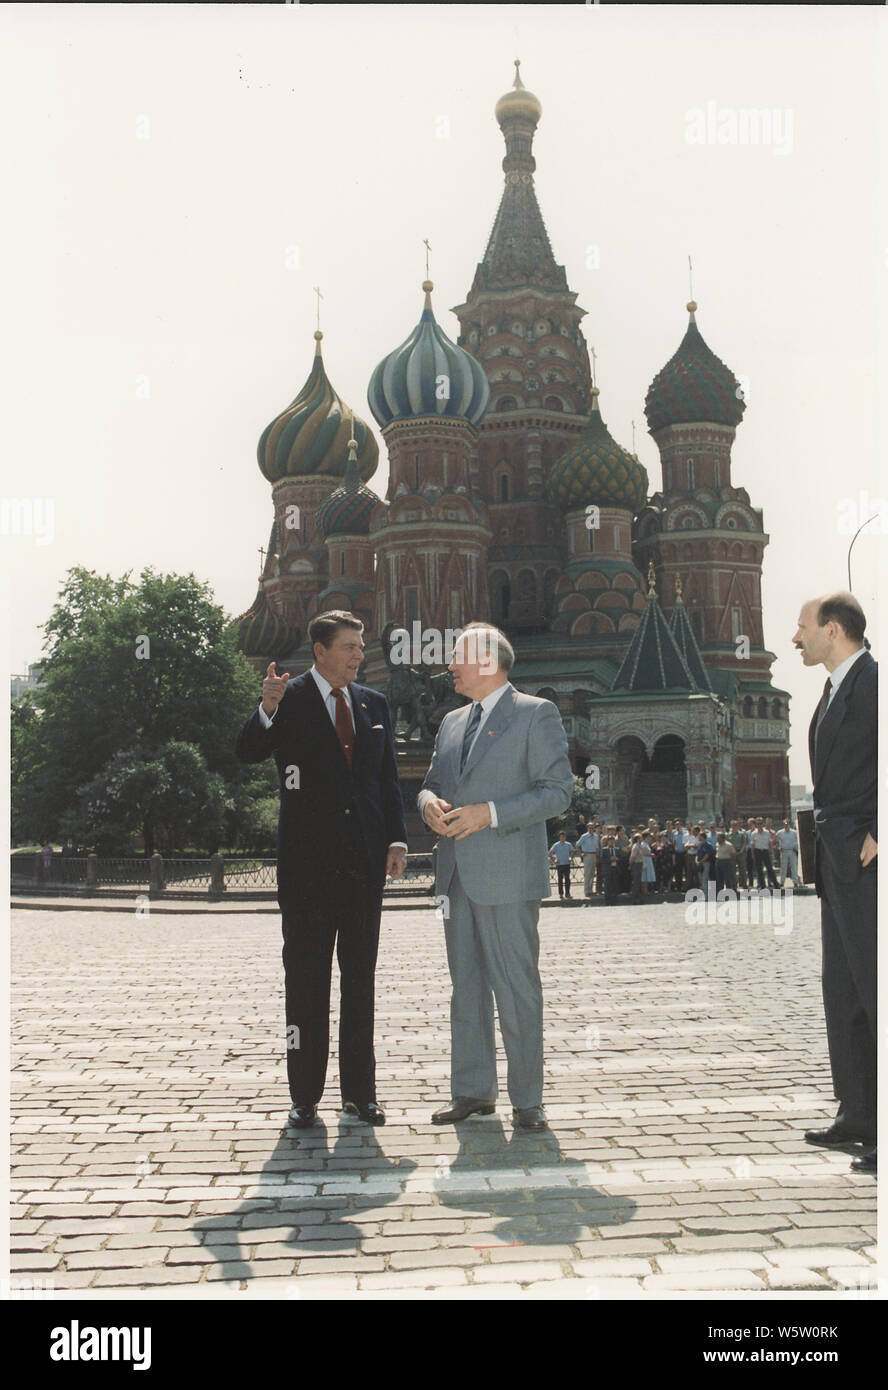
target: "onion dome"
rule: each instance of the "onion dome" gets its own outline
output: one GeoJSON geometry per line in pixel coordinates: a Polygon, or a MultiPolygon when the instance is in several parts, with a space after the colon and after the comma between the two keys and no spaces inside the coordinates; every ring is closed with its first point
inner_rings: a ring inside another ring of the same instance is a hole
{"type": "Polygon", "coordinates": [[[260,657],[268,660],[287,655],[300,645],[300,633],[291,630],[269,607],[264,590],[264,581],[260,576],[257,594],[250,608],[233,622],[237,630],[237,645],[246,657],[260,657]]]}
{"type": "Polygon", "coordinates": [[[735,426],[741,421],[745,405],[740,386],[730,369],[713,353],[701,336],[695,320],[696,303],[692,299],[687,306],[691,322],[677,351],[651,383],[645,400],[645,412],[651,433],[672,424],[706,422],[735,426]]]}
{"type": "Polygon", "coordinates": [[[374,492],[362,484],[357,462],[357,444],[355,439],[350,439],[346,470],[342,485],[319,505],[316,516],[318,526],[325,538],[338,535],[369,535],[371,513],[380,499],[374,492]]]}
{"type": "Polygon", "coordinates": [[[520,76],[520,60],[516,59],[515,64],[516,71],[512,89],[501,97],[495,106],[495,118],[501,126],[505,120],[515,116],[528,118],[538,123],[542,112],[541,104],[536,96],[525,88],[520,76]]]}
{"type": "Polygon", "coordinates": [[[354,435],[358,445],[358,467],[364,482],[374,475],[378,461],[378,446],[369,426],[355,416],[353,430],[349,419],[351,412],[330,384],[325,371],[321,350],[322,333],[318,329],[314,334],[316,349],[311,373],[299,393],[289,406],[268,425],[261,435],[258,446],[259,467],[266,478],[273,483],[287,477],[311,475],[342,477],[346,469],[348,440],[354,435]]]}
{"type": "Polygon", "coordinates": [[[547,487],[550,500],[564,512],[591,504],[624,508],[635,514],[641,509],[647,498],[648,474],[636,457],[614,441],[601,417],[598,405],[599,390],[594,386],[591,391],[592,403],[587,425],[579,438],[554,464],[548,476],[547,487]]]}
{"type": "Polygon", "coordinates": [[[434,285],[427,279],[422,286],[425,293],[424,307],[420,321],[406,340],[378,364],[372,375],[368,389],[368,401],[374,417],[381,428],[394,421],[423,417],[436,417],[466,420],[474,426],[478,425],[486,413],[490,399],[490,389],[484,370],[476,359],[450,340],[435,320],[430,295],[434,285]]]}

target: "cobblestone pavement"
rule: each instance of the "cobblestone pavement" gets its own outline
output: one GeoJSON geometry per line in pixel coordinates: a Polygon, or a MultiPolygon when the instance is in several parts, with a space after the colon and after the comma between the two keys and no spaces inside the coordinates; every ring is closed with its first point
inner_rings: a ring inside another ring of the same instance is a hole
{"type": "Polygon", "coordinates": [[[288,1131],[279,919],[266,913],[151,914],[29,910],[13,912],[13,1278],[48,1282],[60,1294],[187,1296],[670,1298],[786,1296],[871,1297],[875,1291],[875,1181],[849,1169],[853,1149],[827,1152],[804,1144],[803,1130],[834,1115],[819,987],[819,910],[815,899],[795,900],[793,925],[689,925],[682,905],[541,911],[541,964],[546,1000],[548,1134],[516,1134],[504,1089],[496,1115],[439,1130],[429,1114],[449,1097],[448,983],[441,922],[430,908],[384,914],[378,977],[377,1080],[389,1123],[377,1130],[339,1120],[335,1044],[320,1125],[311,1131],[288,1131]]]}

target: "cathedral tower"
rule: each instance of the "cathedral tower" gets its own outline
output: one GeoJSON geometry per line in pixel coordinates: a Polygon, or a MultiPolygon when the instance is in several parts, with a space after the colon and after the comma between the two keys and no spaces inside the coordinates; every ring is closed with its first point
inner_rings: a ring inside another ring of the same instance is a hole
{"type": "Polygon", "coordinates": [[[462,329],[458,341],[483,365],[491,389],[491,408],[481,428],[478,446],[480,495],[488,505],[493,536],[489,559],[493,619],[512,634],[544,630],[554,607],[554,580],[564,560],[566,536],[563,518],[545,493],[548,470],[585,426],[591,385],[587,348],[579,325],[584,313],[568,286],[564,267],[556,264],[535,193],[532,141],[542,110],[540,101],[522,85],[517,59],[514,86],[498,102],[494,111],[505,141],[504,188],[488,243],[465,303],[454,308],[462,329]]]}

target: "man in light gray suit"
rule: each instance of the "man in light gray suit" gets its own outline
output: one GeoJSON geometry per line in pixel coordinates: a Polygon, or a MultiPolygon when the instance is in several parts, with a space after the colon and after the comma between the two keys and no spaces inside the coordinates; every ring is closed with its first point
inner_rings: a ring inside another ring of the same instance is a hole
{"type": "Polygon", "coordinates": [[[431,763],[417,800],[426,824],[440,835],[436,860],[436,894],[444,898],[445,939],[451,977],[452,1103],[432,1116],[434,1124],[455,1123],[474,1113],[492,1114],[497,1091],[493,1003],[495,999],[508,1064],[507,1081],[516,1126],[529,1129],[547,1128],[542,1102],[543,1068],[542,991],[538,969],[540,900],[550,894],[546,820],[567,810],[574,786],[565,733],[555,704],[517,691],[508,679],[515,653],[503,633],[485,623],[470,623],[456,642],[450,667],[456,691],[471,697],[473,704],[448,713],[439,727],[431,763]]]}

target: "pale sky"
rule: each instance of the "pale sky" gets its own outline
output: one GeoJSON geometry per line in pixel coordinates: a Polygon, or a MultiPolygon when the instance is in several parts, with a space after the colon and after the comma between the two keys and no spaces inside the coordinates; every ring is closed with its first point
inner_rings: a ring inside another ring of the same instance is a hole
{"type": "MultiPolygon", "coordinates": [[[[714,352],[749,383],[747,411],[733,448],[732,478],[765,513],[764,619],[775,684],[793,694],[790,781],[810,783],[804,736],[825,672],[805,669],[790,643],[802,600],[846,582],[847,525],[867,519],[887,490],[878,386],[888,260],[878,153],[887,133],[877,85],[887,86],[884,8],[515,6],[3,6],[0,16],[0,98],[3,104],[3,499],[29,499],[51,536],[0,534],[9,591],[9,668],[20,672],[39,658],[43,623],[67,569],[195,571],[232,615],[249,606],[272,518],[270,488],[255,462],[258,435],[298,392],[310,370],[319,284],[326,369],[339,395],[372,425],[365,390],[375,364],[410,333],[422,310],[423,238],[431,240],[435,315],[452,339],[459,327],[449,308],[465,299],[501,196],[503,143],[492,109],[513,81],[513,58],[544,109],[535,141],[537,193],[555,254],[587,315],[581,327],[597,355],[602,414],[617,441],[636,448],[656,490],[662,475],[642,411],[646,389],[685,333],[690,253],[700,331],[714,352]],[[755,109],[773,112],[783,145],[689,144],[690,111],[755,109]]],[[[856,544],[853,577],[877,658],[879,567],[884,588],[888,500],[856,544]]],[[[385,492],[385,448],[377,430],[382,462],[371,486],[385,492]]]]}

